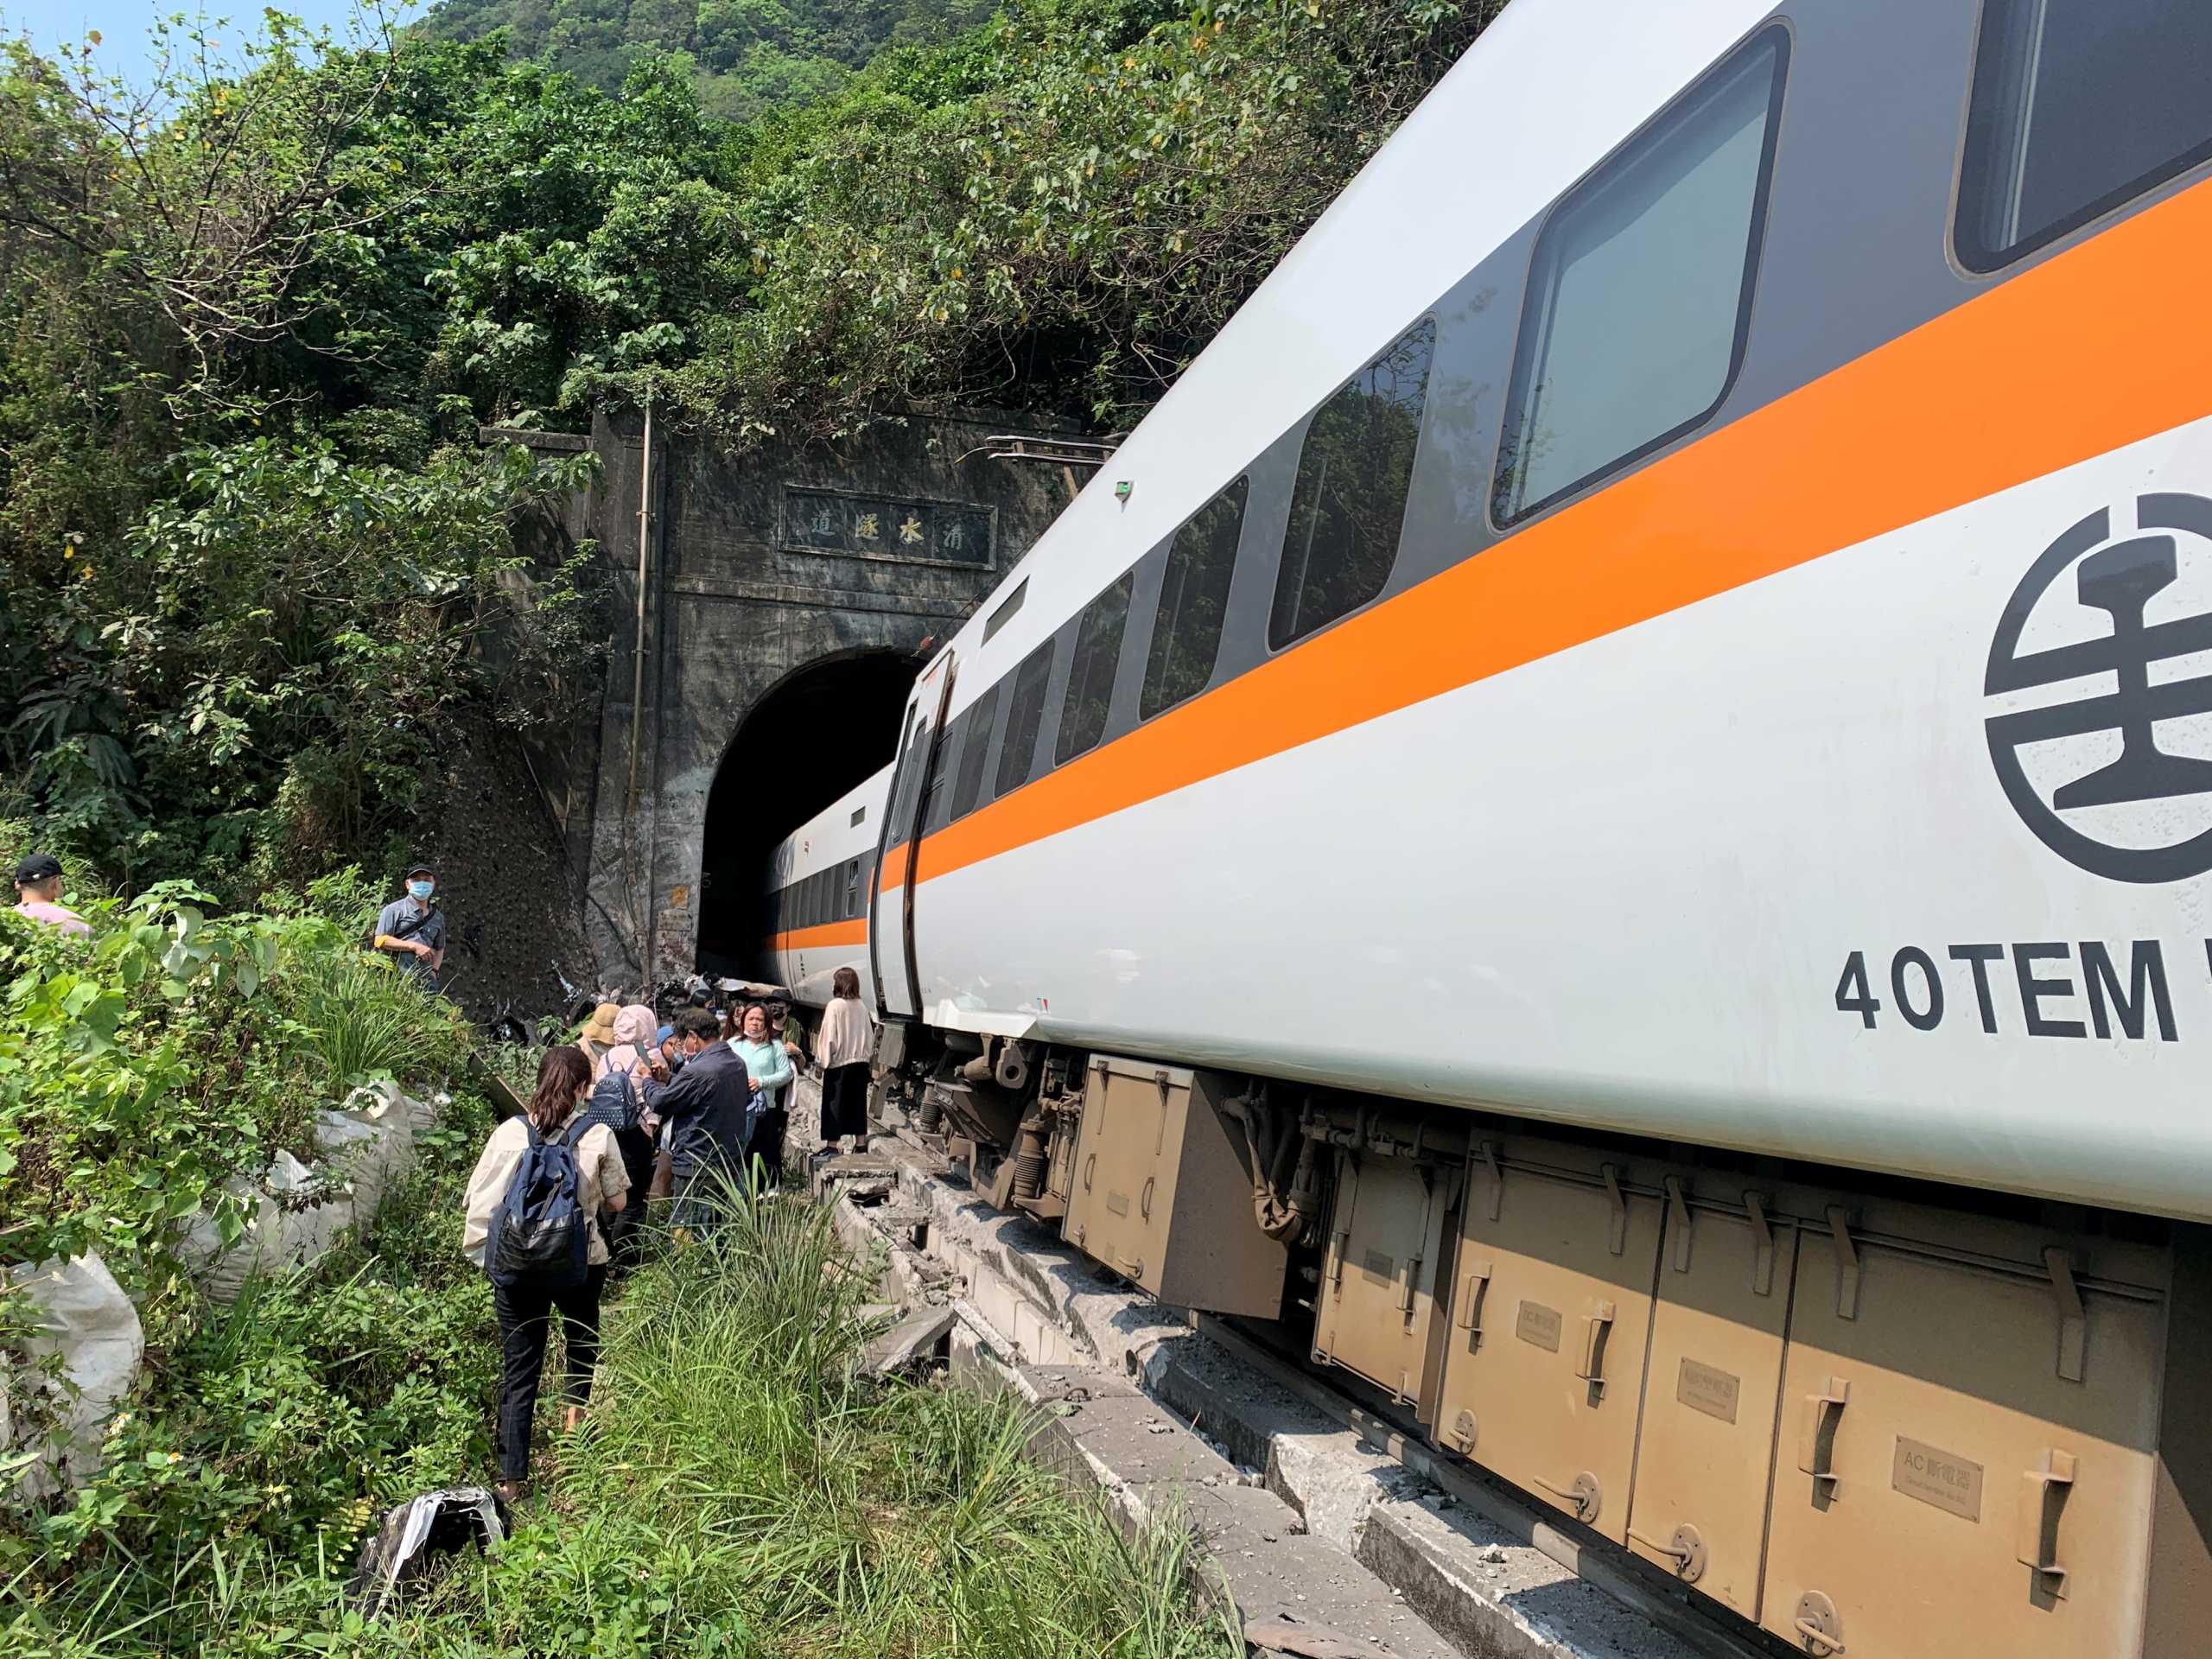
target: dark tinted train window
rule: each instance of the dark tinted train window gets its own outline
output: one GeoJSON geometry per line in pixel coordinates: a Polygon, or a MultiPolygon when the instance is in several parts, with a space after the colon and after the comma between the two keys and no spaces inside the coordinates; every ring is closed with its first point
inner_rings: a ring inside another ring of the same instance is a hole
{"type": "Polygon", "coordinates": [[[951,810],[952,817],[957,820],[972,811],[978,803],[984,779],[984,766],[994,730],[1000,688],[995,685],[982,695],[969,710],[951,810]]]}
{"type": "Polygon", "coordinates": [[[1959,259],[1970,269],[1990,271],[2041,246],[2166,179],[2212,156],[2212,4],[2162,0],[1986,0],[1969,116],[1955,233],[1959,259]]]}
{"type": "Polygon", "coordinates": [[[907,804],[916,786],[916,759],[918,752],[913,741],[919,718],[918,704],[909,708],[899,760],[894,774],[893,787],[887,804],[889,846],[901,845],[907,838],[907,804]]]}
{"type": "Polygon", "coordinates": [[[1025,577],[1009,596],[993,611],[987,621],[983,639],[985,645],[1020,610],[1026,599],[1027,581],[1025,577]]]}
{"type": "Polygon", "coordinates": [[[1025,658],[1015,675],[993,794],[994,799],[1027,782],[1032,772],[1054,644],[1048,639],[1025,658]]]}
{"type": "Polygon", "coordinates": [[[1523,313],[1494,491],[1493,517],[1504,526],[1628,464],[1707,420],[1721,404],[1739,365],[1749,315],[1787,54],[1786,34],[1773,28],[1749,43],[1564,198],[1538,237],[1523,313]]]}
{"type": "Polygon", "coordinates": [[[1238,479],[1177,531],[1166,561],[1141,697],[1140,719],[1147,720],[1205,688],[1215,667],[1249,490],[1249,479],[1238,479]]]}
{"type": "Polygon", "coordinates": [[[848,861],[841,918],[847,919],[857,917],[861,911],[861,861],[856,858],[848,861]]]}
{"type": "Polygon", "coordinates": [[[1395,563],[1418,441],[1436,328],[1425,320],[1393,343],[1316,412],[1302,442],[1269,624],[1269,647],[1277,650],[1356,609],[1379,594],[1395,563]]]}
{"type": "Polygon", "coordinates": [[[939,743],[930,766],[925,794],[919,815],[922,834],[925,836],[943,826],[945,821],[947,765],[952,757],[950,740],[939,743]]]}
{"type": "Polygon", "coordinates": [[[1131,569],[1096,596],[1085,609],[1078,624],[1067,690],[1056,744],[1055,764],[1063,764],[1093,747],[1104,733],[1135,574],[1131,569]]]}

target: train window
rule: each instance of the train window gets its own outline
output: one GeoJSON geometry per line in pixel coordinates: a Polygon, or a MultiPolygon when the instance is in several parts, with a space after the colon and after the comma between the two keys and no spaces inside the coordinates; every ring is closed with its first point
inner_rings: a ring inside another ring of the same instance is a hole
{"type": "Polygon", "coordinates": [[[1382,591],[1395,560],[1419,435],[1435,334],[1434,322],[1425,319],[1395,341],[1315,412],[1302,442],[1269,624],[1269,648],[1278,650],[1364,605],[1382,591]]]}
{"type": "Polygon", "coordinates": [[[1055,764],[1064,764],[1095,746],[1104,733],[1135,579],[1134,569],[1103,591],[1086,607],[1078,624],[1067,690],[1055,751],[1055,764]]]}
{"type": "Polygon", "coordinates": [[[860,861],[856,858],[848,861],[841,918],[849,919],[860,915],[860,861]]]}
{"type": "Polygon", "coordinates": [[[946,803],[945,786],[946,763],[950,758],[950,744],[941,743],[930,768],[925,795],[918,817],[921,836],[926,836],[943,826],[946,803]]]}
{"type": "Polygon", "coordinates": [[[2212,156],[2212,6],[2175,4],[2170,0],[1987,0],[1983,14],[1958,199],[1955,245],[1960,262],[1976,271],[1995,270],[2212,156]]]}
{"type": "Polygon", "coordinates": [[[1008,597],[995,608],[987,621],[982,643],[987,644],[1022,608],[1026,597],[1027,581],[1026,576],[1008,597]]]}
{"type": "Polygon", "coordinates": [[[993,795],[994,799],[1027,782],[1033,770],[1047,683],[1051,672],[1053,642],[1048,639],[1025,658],[1015,674],[993,795]]]}
{"type": "Polygon", "coordinates": [[[1140,702],[1140,720],[1148,720],[1205,688],[1214,671],[1249,491],[1249,479],[1240,478],[1177,531],[1166,564],[1140,702]]]}
{"type": "Polygon", "coordinates": [[[849,827],[859,827],[864,823],[866,816],[866,807],[864,805],[853,810],[849,817],[849,827]]]}
{"type": "Polygon", "coordinates": [[[919,749],[914,741],[918,723],[925,734],[927,722],[920,721],[918,704],[909,707],[899,752],[899,760],[894,772],[893,785],[887,809],[888,815],[888,846],[902,845],[907,839],[908,816],[906,809],[912,796],[919,749]]]}
{"type": "Polygon", "coordinates": [[[969,711],[951,810],[952,818],[956,820],[972,811],[979,801],[984,779],[984,766],[994,731],[1000,688],[995,685],[980,696],[969,711]]]}
{"type": "Polygon", "coordinates": [[[1533,257],[1494,487],[1493,516],[1502,528],[1615,471],[1707,421],[1719,407],[1742,360],[1788,54],[1786,32],[1777,27],[1758,35],[1563,199],[1540,233],[1533,257]]]}

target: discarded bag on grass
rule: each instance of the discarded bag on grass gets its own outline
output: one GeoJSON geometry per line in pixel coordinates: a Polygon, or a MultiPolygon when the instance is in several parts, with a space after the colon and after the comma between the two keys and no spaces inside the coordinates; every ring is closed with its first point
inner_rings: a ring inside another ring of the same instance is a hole
{"type": "Polygon", "coordinates": [[[439,1490],[421,1495],[387,1511],[377,1531],[365,1544],[348,1587],[348,1603],[367,1618],[378,1616],[402,1585],[423,1578],[432,1562],[474,1543],[487,1555],[495,1554],[506,1537],[509,1517],[505,1506],[494,1493],[481,1486],[439,1490]]]}
{"type": "Polygon", "coordinates": [[[224,1306],[234,1302],[248,1276],[310,1265],[328,1250],[340,1230],[372,1220],[386,1192],[413,1166],[417,1131],[435,1122],[434,1107],[412,1100],[389,1084],[355,1089],[338,1110],[321,1109],[315,1116],[315,1165],[310,1167],[281,1149],[260,1179],[237,1178],[226,1185],[246,1213],[243,1234],[226,1244],[213,1216],[203,1211],[188,1217],[178,1250],[199,1287],[211,1300],[224,1306]]]}
{"type": "Polygon", "coordinates": [[[80,1484],[100,1471],[104,1431],[118,1404],[134,1383],[143,1359],[144,1338],[137,1310],[96,1253],[5,1269],[5,1276],[29,1295],[38,1313],[38,1327],[24,1345],[23,1357],[34,1368],[52,1355],[60,1357],[60,1376],[53,1386],[35,1372],[18,1378],[0,1367],[0,1467],[16,1477],[13,1482],[0,1477],[0,1502],[29,1500],[80,1484]],[[56,1436],[21,1446],[17,1441],[32,1439],[22,1417],[37,1421],[42,1406],[54,1412],[56,1436]]]}

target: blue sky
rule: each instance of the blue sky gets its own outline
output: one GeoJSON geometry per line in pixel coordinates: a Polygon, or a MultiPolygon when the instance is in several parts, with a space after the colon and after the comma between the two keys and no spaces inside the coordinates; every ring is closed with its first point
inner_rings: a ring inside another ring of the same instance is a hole
{"type": "MultiPolygon", "coordinates": [[[[49,51],[60,41],[81,42],[89,30],[101,34],[96,58],[110,71],[143,86],[155,71],[152,24],[181,11],[207,16],[210,37],[221,43],[223,58],[234,64],[240,43],[260,35],[264,7],[257,3],[197,3],[195,0],[0,0],[0,36],[29,35],[37,47],[49,51]]],[[[277,9],[343,35],[357,13],[356,0],[289,0],[277,9]]],[[[420,15],[419,4],[400,10],[401,0],[392,0],[391,9],[404,21],[420,15]]]]}

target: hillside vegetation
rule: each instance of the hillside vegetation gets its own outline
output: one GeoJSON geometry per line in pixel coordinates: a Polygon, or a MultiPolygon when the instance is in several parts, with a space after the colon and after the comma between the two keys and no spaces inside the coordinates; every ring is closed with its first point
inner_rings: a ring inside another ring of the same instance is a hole
{"type": "Polygon", "coordinates": [[[499,1352],[490,1284],[459,1252],[463,1189],[492,1119],[467,1077],[461,1021],[355,945],[377,894],[346,875],[261,913],[214,917],[181,885],[87,904],[96,937],[85,944],[0,911],[0,1265],[97,1251],[138,1306],[148,1369],[101,1437],[102,1466],[77,1490],[33,1505],[6,1502],[55,1402],[22,1345],[40,1316],[0,1275],[0,1382],[11,1410],[0,1446],[0,1651],[12,1659],[252,1659],[336,1655],[517,1659],[556,1653],[632,1659],[675,1655],[1113,1655],[1123,1659],[1227,1659],[1243,1648],[1192,1605],[1178,1539],[1135,1545],[1024,1457],[1030,1421],[1014,1405],[861,1376],[872,1281],[837,1246],[830,1212],[791,1201],[737,1211],[719,1236],[657,1255],[626,1282],[612,1312],[590,1430],[580,1439],[539,1435],[546,1489],[495,1560],[469,1556],[373,1621],[348,1602],[347,1576],[383,1510],[425,1491],[488,1479],[499,1352]],[[316,1159],[315,1111],[374,1078],[455,1084],[375,1212],[312,1265],[250,1277],[228,1306],[198,1294],[187,1221],[198,1216],[231,1243],[258,1208],[251,1181],[280,1150],[316,1159]]]}
{"type": "MultiPolygon", "coordinates": [[[[537,645],[497,683],[474,647],[511,554],[511,525],[576,481],[475,446],[478,422],[584,427],[594,404],[641,402],[739,444],[759,434],[831,437],[906,407],[982,403],[1102,429],[1127,428],[1162,391],[1488,19],[1489,0],[1223,0],[1192,11],[1168,0],[1037,0],[935,46],[883,48],[832,93],[732,124],[706,108],[690,59],[640,55],[613,93],[504,48],[401,34],[371,49],[341,49],[279,19],[243,74],[177,73],[149,97],[101,80],[96,47],[61,65],[0,47],[0,810],[14,810],[127,886],[187,874],[227,899],[353,857],[396,858],[448,714],[491,702],[523,723],[560,712],[550,683],[594,650],[582,562],[541,590],[537,645]]],[[[855,58],[912,19],[868,9],[804,13],[809,37],[855,58]]]]}
{"type": "Polygon", "coordinates": [[[931,46],[989,17],[989,0],[442,0],[417,27],[427,38],[477,41],[502,31],[512,56],[542,62],[603,91],[618,91],[632,67],[657,56],[683,54],[689,60],[702,107],[715,116],[742,120],[833,92],[885,46],[931,46]]]}

